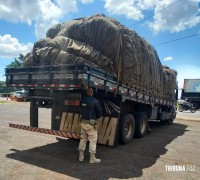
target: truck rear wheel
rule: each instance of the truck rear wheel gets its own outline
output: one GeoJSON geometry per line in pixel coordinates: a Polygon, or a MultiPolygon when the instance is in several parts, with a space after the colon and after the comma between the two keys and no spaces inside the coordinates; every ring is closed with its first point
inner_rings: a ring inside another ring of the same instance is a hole
{"type": "Polygon", "coordinates": [[[134,135],[135,129],[135,123],[134,116],[131,114],[125,114],[120,118],[119,125],[119,142],[123,144],[126,144],[132,141],[134,135]]]}
{"type": "Polygon", "coordinates": [[[135,137],[139,138],[144,137],[145,133],[146,134],[148,130],[148,118],[146,114],[147,113],[140,112],[138,113],[136,113],[135,116],[135,137]]]}

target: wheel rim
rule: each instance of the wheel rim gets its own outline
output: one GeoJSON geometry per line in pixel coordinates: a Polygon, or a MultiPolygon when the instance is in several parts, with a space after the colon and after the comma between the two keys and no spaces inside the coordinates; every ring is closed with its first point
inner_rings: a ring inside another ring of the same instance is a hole
{"type": "Polygon", "coordinates": [[[125,129],[125,134],[126,138],[129,138],[131,136],[133,129],[133,125],[130,119],[126,124],[125,129]]]}

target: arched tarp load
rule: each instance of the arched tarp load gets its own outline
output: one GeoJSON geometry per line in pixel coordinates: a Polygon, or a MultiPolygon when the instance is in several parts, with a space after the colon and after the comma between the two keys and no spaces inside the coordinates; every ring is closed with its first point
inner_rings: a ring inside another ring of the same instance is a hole
{"type": "MultiPolygon", "coordinates": [[[[25,58],[25,66],[34,66],[58,64],[72,64],[85,63],[95,67],[102,68],[102,69],[119,77],[123,85],[124,84],[142,90],[154,96],[167,98],[170,92],[165,92],[163,86],[166,82],[171,83],[172,79],[166,80],[168,76],[165,74],[169,74],[164,71],[154,47],[149,44],[146,40],[142,38],[134,31],[127,28],[114,19],[100,14],[89,17],[82,18],[55,25],[47,31],[47,37],[38,41],[34,45],[32,52],[27,54],[25,58]]],[[[175,82],[169,85],[174,86],[175,82]]],[[[172,97],[173,93],[169,95],[172,97]]]]}
{"type": "Polygon", "coordinates": [[[163,75],[164,81],[163,80],[164,85],[165,88],[163,90],[164,97],[168,97],[172,98],[172,97],[174,93],[175,88],[173,87],[176,87],[176,82],[177,72],[175,70],[171,69],[167,66],[164,66],[163,64],[163,71],[164,77],[163,75]]]}

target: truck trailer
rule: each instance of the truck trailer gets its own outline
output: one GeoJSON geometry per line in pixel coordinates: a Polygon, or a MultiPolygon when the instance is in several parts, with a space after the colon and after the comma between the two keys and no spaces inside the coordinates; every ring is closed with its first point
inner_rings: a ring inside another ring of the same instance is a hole
{"type": "Polygon", "coordinates": [[[76,19],[68,22],[56,25],[48,30],[46,38],[35,43],[32,51],[25,56],[25,60],[24,67],[16,68],[6,68],[6,86],[13,87],[23,88],[27,90],[30,101],[30,126],[14,124],[10,124],[11,127],[60,136],[79,139],[80,137],[80,125],[81,121],[80,108],[81,99],[85,96],[85,90],[89,87],[93,88],[94,92],[94,96],[101,104],[103,111],[103,115],[99,120],[98,134],[99,133],[98,143],[110,146],[113,146],[119,143],[126,144],[132,141],[133,137],[141,138],[148,132],[148,121],[153,120],[164,121],[171,125],[176,116],[176,105],[178,93],[176,82],[176,71],[162,65],[154,48],[145,39],[140,37],[136,32],[127,28],[114,19],[101,15],[95,15],[90,17],[76,19]],[[51,108],[51,129],[38,128],[38,108],[51,108]]]}
{"type": "Polygon", "coordinates": [[[171,124],[176,116],[176,94],[174,94],[174,98],[170,100],[154,96],[142,90],[133,88],[122,84],[118,85],[116,78],[112,75],[102,70],[86,65],[54,65],[50,66],[46,66],[17,68],[6,68],[6,75],[7,79],[6,82],[8,86],[13,87],[24,88],[28,90],[28,97],[30,100],[30,127],[14,124],[10,124],[11,127],[61,136],[79,139],[80,135],[80,124],[81,120],[80,111],[80,101],[85,95],[85,90],[88,86],[94,88],[94,97],[98,99],[103,108],[103,116],[99,121],[99,136],[98,143],[111,146],[115,145],[119,142],[126,144],[130,142],[134,137],[142,137],[147,133],[148,127],[148,120],[155,120],[166,121],[171,124]],[[51,119],[51,130],[42,129],[38,128],[38,108],[52,108],[51,119]]]}
{"type": "Polygon", "coordinates": [[[181,95],[181,99],[185,100],[185,99],[189,102],[191,102],[196,109],[199,109],[200,107],[200,79],[184,79],[184,83],[181,95]]]}

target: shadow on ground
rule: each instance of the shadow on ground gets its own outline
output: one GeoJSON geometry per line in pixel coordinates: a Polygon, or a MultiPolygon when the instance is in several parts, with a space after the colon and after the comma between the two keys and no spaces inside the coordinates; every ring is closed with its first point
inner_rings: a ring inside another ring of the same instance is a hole
{"type": "Polygon", "coordinates": [[[89,159],[89,154],[87,148],[86,156],[84,162],[78,162],[78,153],[77,148],[80,141],[70,140],[64,140],[60,139],[58,142],[39,147],[34,148],[21,151],[12,148],[13,153],[7,155],[7,157],[13,159],[39,167],[80,179],[98,179],[121,178],[129,178],[138,177],[142,176],[143,169],[150,167],[156,162],[159,157],[167,152],[166,146],[179,136],[182,136],[186,131],[187,126],[185,125],[175,123],[172,125],[162,125],[154,122],[150,124],[153,132],[140,139],[134,139],[130,144],[126,145],[120,145],[114,148],[98,145],[97,150],[97,156],[102,159],[102,163],[98,164],[92,165],[88,163],[89,159]]]}

